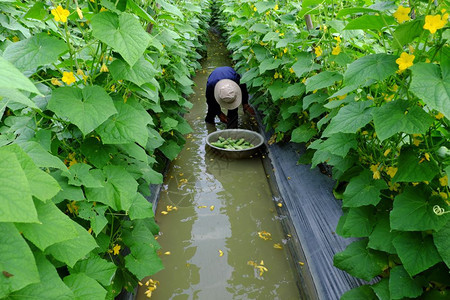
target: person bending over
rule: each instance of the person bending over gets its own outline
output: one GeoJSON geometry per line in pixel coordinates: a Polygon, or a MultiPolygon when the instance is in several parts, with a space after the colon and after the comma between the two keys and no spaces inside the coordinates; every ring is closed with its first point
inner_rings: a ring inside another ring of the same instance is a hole
{"type": "Polygon", "coordinates": [[[208,77],[206,88],[206,100],[208,108],[205,122],[214,124],[215,115],[219,117],[220,121],[227,124],[227,128],[237,128],[238,118],[238,107],[242,102],[244,112],[254,115],[255,113],[252,107],[248,103],[248,92],[245,84],[240,84],[240,76],[233,68],[225,66],[216,68],[208,77]],[[222,112],[221,108],[229,109],[227,115],[222,112]]]}

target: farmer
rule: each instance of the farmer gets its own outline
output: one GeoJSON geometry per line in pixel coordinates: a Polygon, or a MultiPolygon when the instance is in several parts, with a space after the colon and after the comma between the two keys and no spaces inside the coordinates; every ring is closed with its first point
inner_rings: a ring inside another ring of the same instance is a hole
{"type": "Polygon", "coordinates": [[[208,77],[206,88],[206,97],[208,109],[205,122],[214,124],[215,115],[219,117],[220,121],[227,124],[227,128],[237,128],[238,114],[238,107],[242,102],[244,112],[254,115],[255,113],[252,107],[248,103],[248,92],[245,84],[240,84],[240,76],[233,68],[225,66],[216,68],[208,77]],[[221,108],[229,109],[227,115],[222,112],[221,108]]]}

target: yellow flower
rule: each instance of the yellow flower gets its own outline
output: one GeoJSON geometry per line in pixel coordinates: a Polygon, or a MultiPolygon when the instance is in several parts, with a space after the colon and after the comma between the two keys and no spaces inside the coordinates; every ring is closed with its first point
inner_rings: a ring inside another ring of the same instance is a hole
{"type": "Polygon", "coordinates": [[[68,85],[69,85],[75,82],[76,80],[75,76],[74,76],[73,72],[65,72],[64,70],[63,74],[62,81],[68,85]]]}
{"type": "Polygon", "coordinates": [[[413,61],[415,57],[414,55],[411,55],[405,52],[403,52],[400,56],[396,61],[396,62],[399,66],[399,70],[404,70],[408,68],[413,65],[413,61]]]}
{"type": "Polygon", "coordinates": [[[288,50],[286,46],[283,50],[284,53],[287,53],[288,50]]]}
{"type": "Polygon", "coordinates": [[[171,255],[171,252],[169,251],[167,251],[163,254],[166,255],[171,255]]]}
{"type": "Polygon", "coordinates": [[[77,6],[76,10],[79,17],[79,19],[83,19],[83,13],[81,9],[77,6]]]}
{"type": "Polygon", "coordinates": [[[380,174],[380,170],[379,172],[378,168],[380,164],[381,163],[379,163],[375,165],[371,165],[370,168],[370,169],[373,173],[373,179],[379,179],[381,178],[380,174]]]}
{"type": "Polygon", "coordinates": [[[442,177],[439,179],[439,181],[441,186],[447,186],[448,184],[448,176],[446,175],[442,177]]]}
{"type": "Polygon", "coordinates": [[[13,42],[17,42],[20,41],[20,38],[16,36],[15,35],[12,39],[13,42]]]}
{"type": "Polygon", "coordinates": [[[410,7],[406,7],[406,8],[400,5],[396,11],[393,15],[400,24],[406,21],[410,20],[409,14],[411,10],[411,8],[410,7]]]}
{"type": "Polygon", "coordinates": [[[210,211],[213,211],[215,207],[216,206],[212,205],[210,207],[210,211]]]}
{"type": "Polygon", "coordinates": [[[294,71],[292,67],[289,69],[290,74],[291,73],[294,73],[294,71]]]}
{"type": "Polygon", "coordinates": [[[275,71],[274,77],[275,79],[279,78],[279,74],[276,72],[275,71]]]}
{"type": "Polygon", "coordinates": [[[439,120],[445,117],[444,116],[440,111],[436,116],[435,114],[435,118],[439,120]]]}
{"type": "Polygon", "coordinates": [[[341,37],[339,36],[335,36],[334,39],[337,41],[338,45],[341,41],[341,37]]]}
{"type": "Polygon", "coordinates": [[[272,246],[276,249],[283,249],[282,245],[278,243],[277,243],[272,246]]]}
{"type": "Polygon", "coordinates": [[[109,10],[104,7],[103,6],[100,10],[100,12],[104,12],[109,10]]]}
{"type": "Polygon", "coordinates": [[[430,161],[430,157],[429,153],[425,153],[424,156],[427,161],[430,161]]]}
{"type": "Polygon", "coordinates": [[[219,254],[219,257],[222,257],[224,254],[225,253],[221,250],[218,250],[219,254]]]}
{"type": "Polygon", "coordinates": [[[314,50],[317,57],[321,56],[323,52],[320,46],[317,47],[316,46],[314,50]]]}
{"type": "Polygon", "coordinates": [[[341,53],[341,49],[339,45],[337,45],[337,46],[333,48],[332,53],[332,55],[337,55],[341,53]]]}
{"type": "Polygon", "coordinates": [[[398,170],[398,168],[392,167],[388,167],[388,168],[386,173],[392,178],[394,177],[398,170]]]}
{"type": "Polygon", "coordinates": [[[61,5],[60,5],[55,8],[57,9],[52,9],[51,12],[54,16],[55,21],[59,22],[63,22],[63,23],[67,22],[67,18],[70,14],[70,12],[62,7],[61,5]]]}
{"type": "Polygon", "coordinates": [[[446,16],[436,15],[427,15],[425,18],[425,23],[423,27],[423,28],[428,30],[433,34],[439,29],[443,28],[446,25],[447,21],[448,15],[447,18],[443,18],[446,16]]]}
{"type": "Polygon", "coordinates": [[[51,81],[52,84],[58,86],[62,86],[62,83],[56,78],[52,78],[51,81]]]}
{"type": "Polygon", "coordinates": [[[448,197],[447,193],[443,192],[440,192],[439,195],[445,200],[449,199],[448,198],[448,197]]]}
{"type": "Polygon", "coordinates": [[[109,70],[105,63],[103,63],[100,69],[100,72],[109,72],[109,70]]]}
{"type": "Polygon", "coordinates": [[[267,232],[263,230],[263,231],[258,232],[258,236],[262,239],[266,240],[270,240],[271,238],[271,233],[267,232]]]}
{"type": "Polygon", "coordinates": [[[274,8],[275,11],[279,9],[279,7],[277,3],[274,8]]]}
{"type": "Polygon", "coordinates": [[[257,9],[255,6],[253,9],[256,13],[257,9]]]}
{"type": "Polygon", "coordinates": [[[121,248],[121,246],[117,244],[115,244],[115,246],[113,248],[113,255],[118,255],[121,248]]]}

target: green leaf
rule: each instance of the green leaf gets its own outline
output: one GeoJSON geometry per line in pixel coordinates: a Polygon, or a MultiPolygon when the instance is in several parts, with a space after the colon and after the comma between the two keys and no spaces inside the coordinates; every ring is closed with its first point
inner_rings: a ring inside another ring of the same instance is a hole
{"type": "Polygon", "coordinates": [[[139,193],[137,193],[129,210],[129,215],[131,220],[138,219],[143,219],[147,218],[154,217],[154,214],[152,208],[152,204],[139,193]]]}
{"type": "Polygon", "coordinates": [[[127,80],[132,82],[139,86],[152,80],[156,76],[157,72],[152,63],[149,62],[145,57],[141,57],[132,67],[124,61],[120,59],[114,60],[109,67],[111,74],[115,80],[127,80]]]}
{"type": "Polygon", "coordinates": [[[94,207],[94,203],[84,201],[77,204],[79,205],[78,212],[78,216],[83,219],[90,221],[90,225],[95,235],[99,235],[104,228],[108,223],[108,221],[105,216],[105,213],[108,207],[107,206],[96,204],[94,207]]]}
{"type": "Polygon", "coordinates": [[[22,289],[11,294],[8,299],[36,299],[59,300],[71,300],[74,296],[71,290],[63,282],[57,272],[54,265],[48,261],[43,253],[35,253],[37,267],[39,272],[40,282],[29,285],[22,289]]]}
{"type": "Polygon", "coordinates": [[[275,102],[281,98],[282,98],[285,92],[289,86],[289,84],[279,80],[277,81],[275,81],[268,89],[272,98],[273,101],[275,102]]]}
{"type": "Polygon", "coordinates": [[[382,214],[377,214],[377,220],[373,231],[369,237],[368,247],[377,250],[386,252],[392,254],[396,254],[396,250],[392,243],[393,239],[397,236],[397,232],[392,230],[391,229],[389,220],[389,216],[386,212],[382,214]]]}
{"type": "Polygon", "coordinates": [[[138,5],[132,0],[127,0],[127,7],[131,9],[136,15],[145,20],[148,22],[155,23],[155,20],[148,14],[146,10],[145,10],[138,5]]]}
{"type": "Polygon", "coordinates": [[[44,167],[49,168],[55,168],[59,169],[63,171],[67,171],[67,168],[61,160],[47,151],[38,143],[34,141],[27,141],[25,142],[19,142],[19,146],[29,155],[37,167],[44,168],[44,167]]]}
{"type": "Polygon", "coordinates": [[[56,205],[51,202],[43,203],[39,201],[35,201],[36,208],[40,223],[34,223],[28,224],[20,223],[16,224],[17,228],[22,232],[25,237],[41,250],[43,251],[50,245],[77,237],[77,232],[73,221],[56,207],[56,205]]]}
{"type": "Polygon", "coordinates": [[[30,38],[11,44],[5,50],[3,57],[16,66],[19,70],[24,71],[32,70],[45,65],[55,63],[64,52],[68,51],[67,44],[62,40],[56,37],[48,35],[47,33],[38,33],[30,38]]]}
{"type": "Polygon", "coordinates": [[[0,103],[2,102],[7,103],[4,105],[9,106],[8,103],[17,103],[22,104],[26,106],[40,110],[35,103],[26,96],[23,93],[16,89],[8,89],[2,88],[4,89],[0,89],[0,103]]]}
{"type": "Polygon", "coordinates": [[[102,176],[98,171],[96,177],[103,176],[106,178],[101,180],[104,185],[102,188],[86,188],[86,196],[88,200],[92,202],[95,201],[108,205],[117,211],[122,210],[127,211],[130,207],[137,191],[138,184],[136,181],[123,167],[115,165],[108,165],[103,170],[102,176]]]}
{"type": "Polygon", "coordinates": [[[321,65],[314,63],[313,55],[311,53],[303,52],[296,56],[297,60],[297,62],[292,65],[292,68],[298,78],[301,78],[304,73],[314,71],[312,70],[317,70],[321,68],[321,65]]]}
{"type": "Polygon", "coordinates": [[[122,56],[129,65],[132,66],[136,63],[143,54],[149,44],[151,38],[147,32],[142,27],[138,19],[134,15],[127,13],[123,13],[118,16],[117,14],[109,12],[104,12],[97,14],[91,19],[92,31],[93,36],[97,38],[111,47],[122,56]]]}
{"type": "Polygon", "coordinates": [[[300,82],[301,83],[297,83],[290,85],[289,86],[285,91],[282,97],[284,98],[297,97],[301,97],[305,92],[305,86],[304,84],[300,82]]]}
{"type": "Polygon", "coordinates": [[[389,280],[388,278],[384,278],[377,282],[376,284],[372,285],[372,288],[378,298],[377,300],[391,300],[389,288],[389,280]]]}
{"type": "Polygon", "coordinates": [[[422,155],[418,153],[411,147],[403,147],[398,160],[398,170],[391,182],[415,182],[430,181],[439,173],[439,169],[434,160],[428,161],[422,157],[422,155]]]}
{"type": "Polygon", "coordinates": [[[389,285],[390,295],[392,299],[396,299],[413,298],[420,296],[422,294],[423,290],[419,283],[410,276],[406,271],[403,266],[399,265],[391,269],[390,274],[389,281],[389,285]]]}
{"type": "Polygon", "coordinates": [[[362,128],[369,123],[372,119],[372,107],[369,107],[374,103],[371,101],[361,101],[357,102],[352,102],[345,106],[340,109],[335,117],[333,117],[330,123],[327,127],[322,136],[329,136],[335,133],[341,132],[342,133],[356,133],[358,129],[362,128]]]}
{"type": "Polygon", "coordinates": [[[375,224],[375,210],[373,206],[363,206],[359,207],[351,208],[341,217],[337,226],[336,232],[341,236],[348,238],[349,237],[365,237],[369,236],[372,232],[373,228],[375,224]]]}
{"type": "Polygon", "coordinates": [[[419,231],[434,230],[436,231],[442,228],[450,219],[449,215],[438,216],[433,211],[433,207],[436,205],[445,205],[444,201],[440,200],[440,197],[431,197],[421,189],[409,187],[405,189],[405,191],[395,197],[392,210],[390,214],[390,221],[392,229],[403,231],[419,231]]]}
{"type": "Polygon", "coordinates": [[[360,299],[369,300],[378,300],[378,299],[369,285],[363,285],[356,288],[354,288],[346,292],[341,296],[340,300],[362,300],[360,299]]]}
{"type": "Polygon", "coordinates": [[[410,276],[413,276],[433,266],[442,260],[434,244],[431,236],[422,237],[422,232],[401,232],[393,241],[394,247],[396,248],[398,255],[402,262],[404,267],[410,276]]]}
{"type": "Polygon", "coordinates": [[[164,10],[173,14],[177,16],[182,19],[184,19],[184,16],[182,12],[175,6],[163,0],[157,0],[156,2],[161,5],[164,10]]]}
{"type": "Polygon", "coordinates": [[[418,63],[409,68],[412,70],[412,79],[410,89],[415,95],[425,102],[428,106],[441,112],[448,118],[450,119],[450,72],[445,72],[443,66],[439,67],[438,65],[427,63],[418,63]]]}
{"type": "Polygon", "coordinates": [[[14,153],[8,151],[4,148],[0,148],[0,182],[2,183],[0,186],[0,222],[39,222],[32,198],[31,192],[26,175],[14,153]]]}
{"type": "Polygon", "coordinates": [[[371,13],[371,12],[375,13],[379,11],[373,9],[362,7],[350,7],[348,8],[344,8],[340,10],[339,11],[336,17],[339,18],[345,17],[345,16],[353,14],[362,13],[371,13]]]}
{"type": "Polygon", "coordinates": [[[333,261],[335,266],[347,272],[353,276],[369,281],[388,267],[388,263],[386,255],[384,253],[373,250],[367,248],[367,240],[359,240],[352,243],[342,252],[336,254],[333,261]]]}
{"type": "Polygon", "coordinates": [[[41,95],[41,94],[30,80],[26,77],[12,64],[2,57],[0,57],[0,89],[17,89],[26,91],[41,95]]]}
{"type": "Polygon", "coordinates": [[[72,165],[68,172],[62,173],[62,175],[68,178],[68,184],[78,186],[84,185],[85,187],[92,188],[102,187],[101,181],[96,178],[92,175],[90,170],[92,166],[82,163],[79,163],[72,165]]]}
{"type": "Polygon", "coordinates": [[[68,180],[67,178],[62,176],[61,171],[57,171],[50,174],[52,174],[52,175],[57,181],[61,188],[60,192],[54,197],[53,197],[52,201],[56,204],[57,204],[65,200],[69,200],[78,201],[83,200],[85,199],[84,194],[82,190],[79,186],[70,185],[68,184],[68,180]]]}
{"type": "Polygon", "coordinates": [[[356,149],[357,145],[356,139],[354,134],[336,133],[321,143],[318,149],[323,151],[327,151],[332,154],[345,157],[351,148],[356,149]]]}
{"type": "Polygon", "coordinates": [[[92,256],[84,260],[77,262],[74,267],[70,270],[70,274],[83,273],[92,278],[96,280],[104,286],[110,285],[113,279],[117,269],[117,266],[113,263],[101,258],[98,256],[92,256]]]}
{"type": "Polygon", "coordinates": [[[0,279],[0,298],[4,298],[10,293],[21,289],[31,284],[39,282],[39,275],[34,256],[26,242],[13,224],[9,223],[0,223],[0,269],[4,272],[11,274],[13,276],[5,276],[5,273],[1,274],[0,279]]]}
{"type": "Polygon", "coordinates": [[[42,2],[35,2],[35,3],[27,12],[23,17],[23,18],[27,18],[34,19],[42,21],[44,18],[48,16],[48,13],[44,6],[44,3],[42,2]]]}
{"type": "Polygon", "coordinates": [[[75,274],[72,274],[64,278],[64,282],[72,291],[75,297],[72,299],[77,300],[82,300],[89,299],[96,300],[105,299],[107,292],[96,280],[90,277],[83,273],[79,273],[75,274]]]}
{"type": "Polygon", "coordinates": [[[178,156],[178,155],[181,151],[183,147],[183,145],[179,145],[176,141],[172,140],[168,140],[159,148],[164,155],[170,160],[172,160],[176,157],[178,156]]]}
{"type": "Polygon", "coordinates": [[[327,99],[328,95],[325,93],[321,92],[317,92],[304,97],[303,100],[303,110],[307,110],[310,105],[314,103],[318,103],[321,104],[327,99]]]}
{"type": "Polygon", "coordinates": [[[277,68],[281,65],[282,61],[282,60],[269,57],[271,58],[265,58],[261,63],[259,66],[260,74],[262,74],[266,71],[268,70],[272,70],[277,68]]]}
{"type": "Polygon", "coordinates": [[[258,32],[256,33],[266,34],[270,29],[268,25],[261,23],[256,23],[250,27],[249,30],[249,31],[258,32]]]}
{"type": "Polygon", "coordinates": [[[257,8],[257,12],[261,14],[265,12],[265,11],[269,9],[273,9],[275,7],[276,3],[273,1],[260,1],[255,3],[255,7],[257,8]]]}
{"type": "Polygon", "coordinates": [[[129,103],[125,103],[122,101],[114,101],[114,104],[118,113],[117,115],[114,115],[107,120],[96,130],[105,144],[127,144],[136,142],[142,146],[146,145],[148,137],[147,125],[152,122],[150,117],[146,111],[140,106],[135,106],[129,103]]]}
{"type": "Polygon", "coordinates": [[[67,118],[81,130],[84,135],[86,135],[95,129],[101,124],[106,121],[109,117],[117,112],[110,96],[106,93],[102,87],[98,86],[86,86],[85,88],[81,89],[74,87],[61,87],[53,90],[51,98],[47,107],[61,117],[67,118]]]}
{"type": "Polygon", "coordinates": [[[351,63],[348,67],[344,75],[344,82],[346,86],[359,86],[365,84],[369,80],[383,81],[383,80],[392,75],[398,70],[398,66],[395,61],[396,61],[397,57],[393,55],[384,54],[383,52],[378,54],[373,54],[364,56],[351,63]]]}
{"type": "Polygon", "coordinates": [[[423,32],[423,27],[424,23],[423,19],[416,19],[398,25],[393,34],[394,38],[394,41],[399,41],[393,43],[393,47],[399,48],[410,43],[423,32]]]}
{"type": "Polygon", "coordinates": [[[445,226],[438,231],[433,233],[433,237],[434,243],[439,253],[446,265],[450,268],[450,238],[449,240],[450,233],[450,223],[447,222],[445,226]]]}
{"type": "Polygon", "coordinates": [[[344,30],[371,29],[379,31],[383,28],[394,23],[395,21],[394,17],[389,16],[375,15],[370,15],[366,14],[356,19],[352,20],[345,26],[344,30]]]}
{"type": "Polygon", "coordinates": [[[90,252],[95,248],[99,247],[98,246],[95,240],[80,224],[74,223],[78,236],[72,239],[57,243],[48,247],[44,253],[49,254],[59,261],[66,263],[71,269],[75,264],[75,263],[86,256],[90,252]]]}
{"type": "Polygon", "coordinates": [[[342,80],[342,77],[343,78],[341,74],[337,72],[323,71],[318,74],[311,77],[306,80],[306,92],[308,92],[323,88],[328,87],[332,85],[336,82],[342,80]]]}
{"type": "Polygon", "coordinates": [[[307,142],[313,137],[317,134],[317,130],[313,128],[311,128],[308,124],[304,124],[299,127],[295,128],[292,132],[291,137],[291,142],[301,143],[305,143],[307,142]]]}
{"type": "Polygon", "coordinates": [[[352,178],[349,183],[343,195],[343,207],[358,207],[367,205],[371,205],[376,206],[382,198],[380,196],[381,190],[389,188],[384,180],[377,180],[373,179],[372,173],[368,170],[364,170],[357,176],[352,178]]]}
{"type": "Polygon", "coordinates": [[[84,139],[80,147],[80,151],[86,158],[88,162],[98,168],[103,168],[111,159],[111,157],[115,156],[118,152],[115,146],[108,145],[104,145],[100,140],[95,137],[90,137],[85,139],[84,139]]]}
{"type": "Polygon", "coordinates": [[[411,106],[407,101],[397,100],[385,104],[382,106],[373,109],[373,115],[375,128],[378,138],[382,141],[392,136],[397,133],[422,134],[426,132],[433,122],[433,118],[420,107],[415,105],[411,106]]]}

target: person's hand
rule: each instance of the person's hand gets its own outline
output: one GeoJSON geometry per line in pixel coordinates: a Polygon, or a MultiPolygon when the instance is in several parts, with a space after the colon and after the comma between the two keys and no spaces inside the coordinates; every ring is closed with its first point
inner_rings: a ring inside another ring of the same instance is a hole
{"type": "Polygon", "coordinates": [[[254,116],[255,114],[255,112],[253,108],[248,104],[243,104],[243,108],[244,112],[250,113],[249,114],[254,116]]]}
{"type": "Polygon", "coordinates": [[[226,115],[222,113],[219,115],[219,118],[221,122],[226,124],[228,123],[228,119],[226,115]]]}

